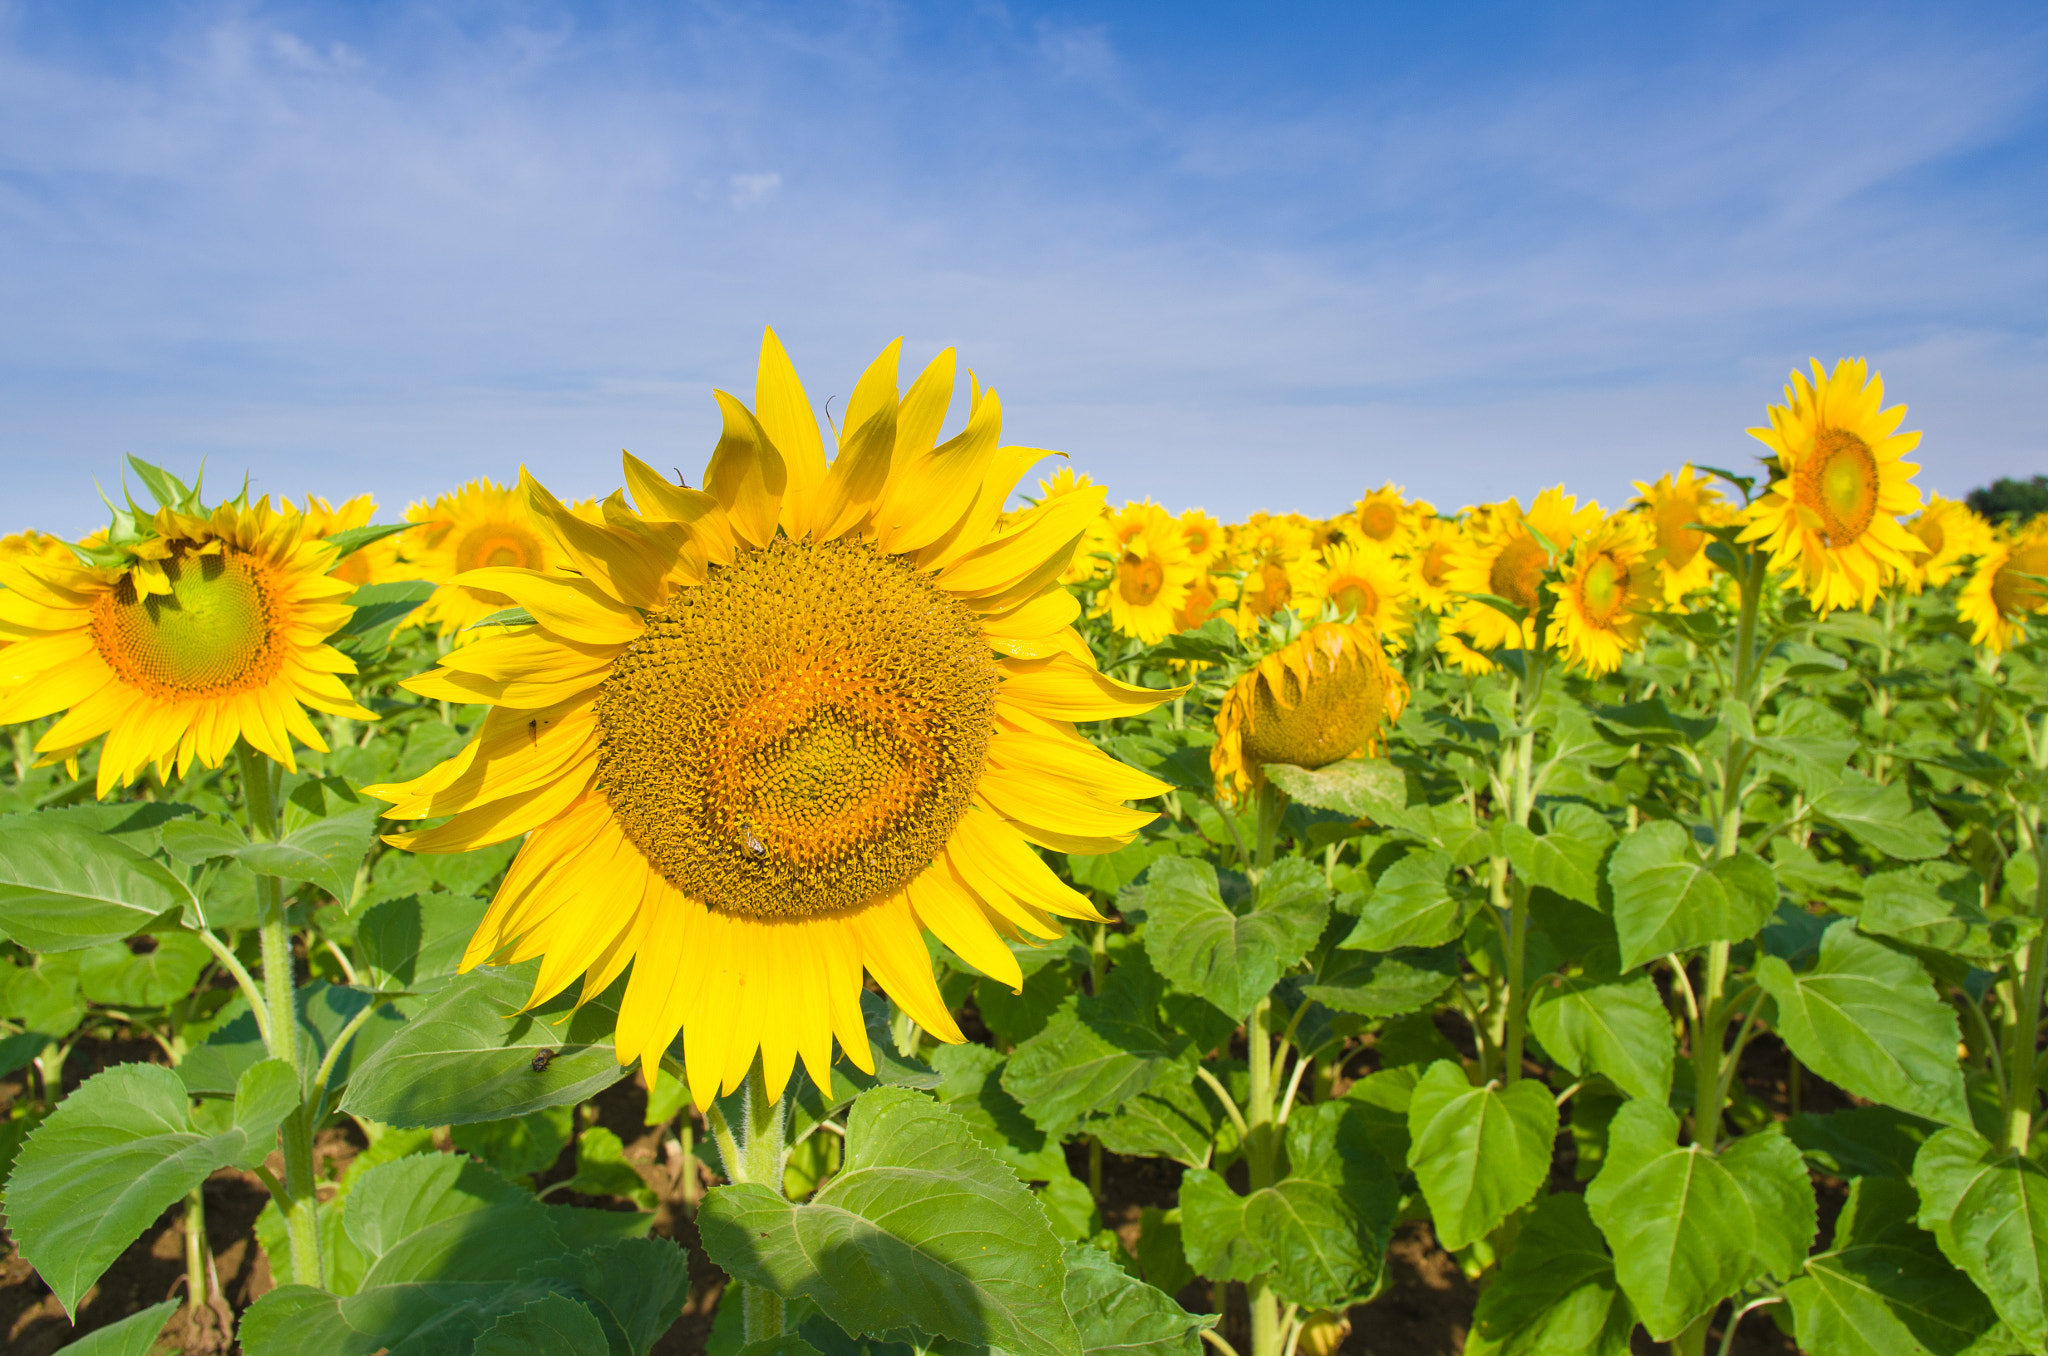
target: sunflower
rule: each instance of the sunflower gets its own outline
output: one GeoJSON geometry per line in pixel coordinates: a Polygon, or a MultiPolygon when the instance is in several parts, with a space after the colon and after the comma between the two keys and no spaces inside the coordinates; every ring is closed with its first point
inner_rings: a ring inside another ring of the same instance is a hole
{"type": "Polygon", "coordinates": [[[1407,566],[1384,546],[1368,537],[1352,543],[1333,546],[1324,552],[1322,577],[1317,581],[1316,595],[1346,618],[1375,631],[1384,642],[1399,650],[1414,625],[1409,604],[1410,591],[1407,566]]]}
{"type": "Polygon", "coordinates": [[[1197,507],[1186,511],[1177,519],[1183,545],[1190,560],[1198,570],[1212,571],[1221,567],[1221,562],[1227,555],[1227,541],[1226,530],[1218,520],[1197,507]]]}
{"type": "Polygon", "coordinates": [[[2048,577],[2048,518],[2038,518],[2016,533],[1998,532],[1978,560],[1958,599],[1958,614],[1973,627],[1973,643],[2000,654],[2025,636],[2028,617],[2048,610],[2048,587],[2037,581],[2048,577]]]}
{"type": "Polygon", "coordinates": [[[1378,490],[1369,492],[1356,502],[1352,516],[1358,532],[1366,538],[1384,545],[1397,546],[1408,524],[1409,513],[1404,491],[1389,481],[1378,490]]]}
{"type": "Polygon", "coordinates": [[[1228,575],[1200,573],[1190,583],[1183,602],[1174,617],[1174,629],[1178,631],[1196,630],[1206,624],[1213,616],[1235,624],[1236,617],[1235,608],[1227,605],[1236,603],[1239,590],[1238,581],[1228,575]]]}
{"type": "Polygon", "coordinates": [[[680,488],[628,455],[625,493],[604,500],[602,525],[587,524],[521,472],[530,507],[574,573],[496,567],[461,576],[526,608],[537,620],[455,650],[408,686],[422,695],[490,705],[476,739],[456,757],[408,784],[371,788],[400,820],[453,814],[445,825],[387,840],[417,852],[455,852],[528,835],[463,962],[542,960],[531,1001],[544,1002],[581,974],[586,1001],[631,967],[616,1028],[619,1061],[652,1069],[681,1031],[688,1083],[700,1098],[739,1087],[758,1051],[769,1096],[780,1096],[798,1056],[820,1085],[828,1083],[834,1036],[855,1065],[873,1069],[859,1003],[864,968],[921,1027],[947,1042],[962,1039],[931,974],[922,930],[1013,989],[1023,978],[1005,938],[1057,938],[1054,916],[1100,919],[1090,902],[1057,879],[1032,846],[1079,854],[1114,851],[1155,815],[1120,803],[1169,789],[1081,740],[1070,722],[1142,712],[1178,694],[1116,683],[1077,655],[1070,627],[1079,605],[1057,582],[1103,503],[1099,487],[1067,489],[998,526],[1012,486],[1042,451],[999,445],[1000,405],[994,391],[975,389],[965,431],[934,447],[953,393],[954,353],[942,353],[899,400],[893,343],[856,384],[830,466],[810,403],[773,331],[764,338],[754,410],[720,391],[725,428],[700,491],[680,488]]]}
{"type": "MultiPolygon", "coordinates": [[[[519,490],[479,478],[429,504],[415,503],[408,510],[408,519],[422,524],[409,548],[416,576],[441,586],[413,616],[412,624],[436,627],[441,636],[456,635],[506,606],[502,600],[455,583],[456,576],[486,568],[511,568],[546,572],[557,569],[565,559],[519,490]]],[[[595,506],[586,502],[571,510],[587,522],[600,522],[595,506]]]]}
{"type": "Polygon", "coordinates": [[[77,560],[77,555],[65,541],[57,537],[31,529],[0,538],[0,561],[39,561],[68,563],[77,560]]]}
{"type": "Polygon", "coordinates": [[[1256,632],[1260,622],[1286,607],[1309,619],[1319,611],[1320,603],[1312,598],[1320,577],[1320,567],[1311,554],[1311,525],[1298,515],[1279,516],[1256,512],[1246,523],[1231,528],[1232,548],[1242,562],[1244,576],[1236,609],[1239,634],[1248,637],[1256,632]]]}
{"type": "Polygon", "coordinates": [[[193,513],[164,507],[97,555],[108,564],[47,560],[0,561],[0,641],[0,725],[66,712],[35,744],[43,766],[70,760],[103,735],[96,794],[133,782],[152,761],[159,776],[222,763],[240,739],[292,770],[292,739],[325,753],[327,746],[304,708],[365,720],[377,717],[356,704],[339,675],[355,672],[353,662],[323,642],[352,616],[345,601],[354,587],[329,576],[330,548],[303,535],[301,516],[274,512],[267,500],[203,510],[192,500],[193,513]]]}
{"type": "Polygon", "coordinates": [[[1315,768],[1380,748],[1386,728],[1400,717],[1409,695],[1405,680],[1388,664],[1378,639],[1368,627],[1341,622],[1312,625],[1292,642],[1264,658],[1228,691],[1217,716],[1217,740],[1210,754],[1219,792],[1228,798],[1255,790],[1263,781],[1261,766],[1271,762],[1315,768]]]}
{"type": "Polygon", "coordinates": [[[1136,638],[1145,644],[1156,644],[1176,629],[1175,619],[1198,572],[1186,554],[1178,522],[1151,503],[1131,503],[1110,518],[1111,550],[1116,553],[1107,586],[1101,590],[1091,616],[1109,616],[1114,629],[1120,634],[1136,638]]]}
{"type": "Polygon", "coordinates": [[[1652,563],[1654,528],[1645,518],[1625,513],[1613,515],[1571,544],[1559,580],[1547,585],[1556,600],[1546,642],[1591,676],[1599,677],[1617,668],[1624,653],[1640,649],[1648,615],[1663,598],[1656,568],[1652,563]]]}
{"type": "Polygon", "coordinates": [[[1495,596],[1526,610],[1531,616],[1519,623],[1489,604],[1475,599],[1464,600],[1454,612],[1450,626],[1482,651],[1506,647],[1531,648],[1536,639],[1533,629],[1543,575],[1551,567],[1550,546],[1560,550],[1602,520],[1597,503],[1578,507],[1576,499],[1557,487],[1540,492],[1525,515],[1515,499],[1487,506],[1450,552],[1446,573],[1450,593],[1495,596]]]}
{"type": "Polygon", "coordinates": [[[1712,477],[1698,474],[1689,463],[1674,474],[1665,474],[1653,484],[1634,482],[1641,497],[1635,504],[1650,521],[1658,553],[1657,570],[1665,602],[1674,604],[1712,583],[1712,565],[1704,549],[1711,539],[1695,525],[1720,526],[1734,521],[1734,510],[1712,484],[1712,477]]]}
{"type": "MultiPolygon", "coordinates": [[[[404,578],[398,537],[384,537],[354,551],[342,559],[332,572],[335,577],[358,587],[404,578]]],[[[304,506],[302,536],[323,541],[338,532],[368,525],[376,510],[376,502],[370,494],[363,494],[347,500],[337,508],[318,496],[307,495],[304,506]]]]}
{"type": "Polygon", "coordinates": [[[1841,607],[1869,608],[1882,587],[1911,566],[1922,544],[1897,519],[1922,507],[1921,494],[1910,480],[1919,467],[1900,459],[1919,444],[1920,433],[1896,434],[1907,407],[1882,408],[1883,384],[1862,359],[1839,361],[1830,375],[1814,360],[1814,382],[1795,370],[1785,391],[1788,405],[1769,408],[1771,427],[1748,430],[1774,452],[1774,477],[1767,491],[1743,513],[1742,542],[1763,542],[1774,570],[1797,570],[1803,591],[1821,614],[1841,607]]]}
{"type": "Polygon", "coordinates": [[[1902,575],[1908,589],[1916,594],[1926,587],[1942,587],[1961,572],[1963,559],[1982,555],[1994,545],[1992,527],[1966,504],[1930,493],[1925,509],[1904,525],[1918,541],[1912,568],[1902,575]]]}
{"type": "Polygon", "coordinates": [[[1452,609],[1458,601],[1449,586],[1449,564],[1458,544],[1462,527],[1456,522],[1431,515],[1417,518],[1406,542],[1410,586],[1414,603],[1439,616],[1452,609]]]}

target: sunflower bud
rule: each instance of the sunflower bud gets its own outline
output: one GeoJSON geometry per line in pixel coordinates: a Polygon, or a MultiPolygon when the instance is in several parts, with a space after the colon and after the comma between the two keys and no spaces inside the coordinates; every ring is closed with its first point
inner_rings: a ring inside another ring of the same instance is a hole
{"type": "Polygon", "coordinates": [[[1308,1316],[1303,1322],[1297,1344],[1297,1351],[1303,1356],[1333,1356],[1353,1329],[1346,1315],[1331,1310],[1322,1310],[1308,1316]]]}

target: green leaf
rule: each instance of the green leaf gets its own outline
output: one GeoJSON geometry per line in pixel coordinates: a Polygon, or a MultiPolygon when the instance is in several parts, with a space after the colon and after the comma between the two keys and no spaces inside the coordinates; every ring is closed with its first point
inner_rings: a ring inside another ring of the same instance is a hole
{"type": "Polygon", "coordinates": [[[84,996],[95,1003],[121,1008],[152,1008],[166,1006],[188,995],[213,955],[195,934],[173,932],[149,938],[155,945],[147,951],[134,952],[126,942],[107,943],[81,952],[78,982],[84,996]]]}
{"type": "Polygon", "coordinates": [[[1540,837],[1521,824],[1506,823],[1503,829],[1503,846],[1514,870],[1529,882],[1590,906],[1599,907],[1600,864],[1615,841],[1615,831],[1600,814],[1582,806],[1565,804],[1551,813],[1549,831],[1540,837]]]}
{"type": "Polygon", "coordinates": [[[159,919],[197,906],[191,889],[163,865],[114,838],[66,822],[45,820],[41,815],[8,816],[0,833],[0,930],[31,950],[47,952],[74,950],[123,939],[148,928],[159,919]]]}
{"type": "Polygon", "coordinates": [[[1166,1294],[1175,1295],[1196,1278],[1193,1268],[1188,1264],[1182,1236],[1181,1215],[1178,1208],[1167,1211],[1148,1206],[1140,1210],[1140,1230],[1136,1246],[1136,1255],[1141,1275],[1150,1284],[1166,1294]]]}
{"type": "Polygon", "coordinates": [[[632,1202],[642,1210],[653,1210],[658,1203],[656,1195],[625,1156],[623,1143],[615,1133],[602,1126],[589,1126],[582,1131],[577,1144],[577,1171],[567,1188],[588,1195],[618,1197],[632,1202]]]}
{"type": "Polygon", "coordinates": [[[1953,1126],[1970,1126],[1962,1072],[1957,1061],[1958,1027],[1954,1011],[1938,998],[1921,963],[1859,933],[1853,920],[1844,919],[1830,926],[1821,941],[1818,964],[1805,974],[1796,974],[1784,961],[1767,955],[1757,964],[1757,980],[1777,1004],[1776,1030],[1798,1057],[1818,1074],[1854,1094],[1953,1126]]]}
{"type": "Polygon", "coordinates": [[[1066,966],[1049,962],[1027,972],[1020,992],[1014,993],[1003,983],[985,978],[978,980],[974,989],[976,1006],[986,1026],[1002,1045],[1013,1048],[1041,1032],[1069,991],[1066,966]]]}
{"type": "Polygon", "coordinates": [[[432,895],[430,907],[415,893],[382,902],[364,912],[357,924],[356,945],[365,967],[364,980],[373,988],[432,992],[454,976],[469,941],[489,908],[489,900],[473,896],[432,895]]]}
{"type": "Polygon", "coordinates": [[[375,655],[389,648],[393,634],[434,593],[436,586],[428,581],[409,580],[364,585],[347,600],[355,610],[349,621],[329,642],[348,653],[358,655],[375,655]]]}
{"type": "Polygon", "coordinates": [[[1242,1020],[1272,989],[1286,969],[1315,942],[1329,916],[1329,892],[1319,868],[1300,858],[1287,858],[1271,867],[1259,882],[1249,911],[1239,914],[1223,901],[1213,865],[1175,856],[1154,864],[1144,893],[1150,955],[1159,973],[1180,989],[1206,999],[1234,1019],[1242,1020]]]}
{"type": "MultiPolygon", "coordinates": [[[[336,531],[324,539],[331,549],[331,560],[336,563],[366,546],[378,541],[416,528],[421,524],[408,522],[396,524],[368,524],[336,531]]],[[[350,598],[351,606],[363,606],[355,600],[366,590],[360,589],[350,598]]]]}
{"type": "Polygon", "coordinates": [[[257,1164],[274,1147],[277,1124],[298,1104],[295,1077],[282,1061],[264,1061],[241,1075],[230,1126],[211,1136],[192,1129],[186,1090],[172,1070],[152,1064],[117,1065],[92,1077],[67,1097],[24,1143],[6,1188],[7,1223],[22,1251],[68,1311],[75,1314],[80,1297],[154,1219],[218,1168],[257,1164]]]}
{"type": "Polygon", "coordinates": [[[1884,1176],[1910,1180],[1915,1154],[1938,1127],[1935,1123],[1884,1106],[1848,1109],[1827,1114],[1801,1113],[1790,1118],[1785,1127],[1791,1138],[1822,1171],[1846,1179],[1865,1176],[1884,1176]]]}
{"type": "Polygon", "coordinates": [[[1017,1356],[1076,1356],[1081,1343],[1061,1298],[1065,1259],[1036,1202],[1002,1163],[977,1144],[965,1124],[924,1095],[883,1087],[856,1100],[847,1127],[847,1164],[805,1205],[792,1204],[767,1185],[743,1184],[716,1189],[705,1198],[698,1221],[704,1250],[733,1277],[791,1298],[805,1297],[848,1333],[877,1335],[905,1328],[998,1347],[1017,1356]]]}
{"type": "Polygon", "coordinates": [[[1431,1065],[1414,1088],[1410,1103],[1408,1164],[1428,1201],[1438,1240],[1453,1252],[1486,1235],[1533,1196],[1547,1176],[1558,1126],[1558,1111],[1550,1092],[1540,1083],[1524,1079],[1508,1086],[1473,1087],[1460,1064],[1442,1059],[1431,1065]]]}
{"type": "Polygon", "coordinates": [[[2023,1345],[2037,1350],[2048,1343],[2048,1170],[2020,1154],[1997,1148],[1970,1129],[1943,1129],[1927,1141],[1916,1158],[1913,1179],[1921,1201],[1917,1224],[1932,1234],[1942,1253],[1974,1282],[2023,1345]]]}
{"type": "MultiPolygon", "coordinates": [[[[353,896],[356,874],[371,844],[381,804],[362,800],[344,786],[331,785],[317,802],[322,812],[289,830],[276,842],[252,843],[235,851],[234,856],[254,872],[293,882],[310,882],[346,906],[353,896]]],[[[302,805],[315,799],[294,793],[293,802],[302,805]]]]}
{"type": "Polygon", "coordinates": [[[1670,1093],[1675,1057],[1675,1039],[1670,1015],[1653,980],[1647,974],[1600,984],[1586,978],[1555,975],[1536,984],[1528,1010],[1529,1029],[1553,1058],[1575,1075],[1604,1074],[1633,1097],[1662,1100],[1670,1093]]]}
{"type": "Polygon", "coordinates": [[[1313,770],[1285,764],[1264,764],[1265,775],[1293,800],[1318,808],[1334,810],[1376,823],[1402,828],[1426,838],[1432,835],[1432,823],[1426,806],[1409,807],[1406,772],[1385,759],[1348,759],[1313,770]]]}
{"type": "Polygon", "coordinates": [[[585,1307],[565,1297],[552,1295],[540,1299],[519,1310],[500,1318],[477,1339],[472,1350],[475,1356],[609,1356],[609,1346],[603,1326],[585,1307]]]}
{"type": "Polygon", "coordinates": [[[1433,848],[1411,852],[1390,866],[1375,880],[1373,891],[1360,905],[1356,927],[1339,945],[1344,949],[1379,951],[1440,946],[1458,937],[1478,900],[1476,893],[1451,881],[1454,863],[1449,854],[1433,848]]]}
{"type": "Polygon", "coordinates": [[[548,1009],[522,1013],[537,961],[506,968],[482,967],[449,983],[431,998],[420,1012],[354,1072],[341,1109],[396,1126],[455,1124],[498,1119],[587,1099],[624,1076],[610,1037],[616,1022],[616,999],[607,994],[576,1010],[561,1028],[552,1025],[548,1009]],[[553,1056],[542,1070],[533,1069],[534,1057],[545,1050],[553,1056]]]}
{"type": "Polygon", "coordinates": [[[786,1333],[780,1336],[746,1344],[738,1349],[736,1356],[823,1356],[819,1349],[799,1336],[786,1333]]]}
{"type": "MultiPolygon", "coordinates": [[[[1286,1126],[1286,1149],[1293,1177],[1336,1193],[1335,1229],[1349,1239],[1327,1238],[1316,1264],[1305,1272],[1301,1261],[1288,1262],[1289,1250],[1268,1232],[1263,1244],[1276,1263],[1276,1278],[1286,1299],[1334,1308],[1368,1296],[1378,1283],[1388,1241],[1400,1210],[1402,1192],[1396,1178],[1374,1144],[1373,1109],[1362,1101],[1341,1100],[1296,1107],[1286,1126]],[[1351,1289],[1337,1294],[1336,1279],[1342,1275],[1351,1289]],[[1320,1291],[1310,1283],[1319,1274],[1329,1279],[1320,1291]]],[[[1311,1192],[1304,1201],[1288,1201],[1289,1212],[1334,1209],[1311,1192]]],[[[1273,1207],[1256,1207],[1271,1218],[1273,1207]]],[[[1249,1224],[1255,1207],[1247,1206],[1249,1224]]]]}
{"type": "Polygon", "coordinates": [[[1777,903],[1777,885],[1768,863],[1746,851],[1705,864],[1694,855],[1689,833],[1677,823],[1661,821],[1644,825],[1620,840],[1607,864],[1616,930],[1621,945],[1623,969],[1632,969],[1657,957],[1717,941],[1742,941],[1756,934],[1770,917],[1777,903]]]}
{"type": "Polygon", "coordinates": [[[1085,1121],[1085,1128],[1097,1137],[1110,1152],[1133,1157],[1164,1156],[1191,1167],[1207,1164],[1219,1117],[1193,1084],[1172,1084],[1132,1097],[1112,1116],[1085,1121]]]}
{"type": "MultiPolygon", "coordinates": [[[[242,1072],[268,1054],[245,999],[238,996],[223,1009],[206,1041],[186,1055],[177,1070],[189,1091],[197,1096],[219,1096],[231,1093],[242,1072]]],[[[315,981],[300,986],[292,993],[298,1021],[298,1061],[308,1097],[318,1068],[347,1025],[366,1007],[381,1000],[367,991],[315,981]]],[[[405,1023],[390,1006],[385,1006],[359,1029],[330,1071],[329,1090],[339,1090],[405,1023]]]]}
{"type": "Polygon", "coordinates": [[[1625,705],[1596,707],[1593,714],[1596,724],[1609,739],[1621,744],[1645,744],[1658,745],[1697,744],[1713,731],[1718,722],[1712,718],[1696,718],[1679,716],[1671,712],[1660,697],[1625,705]]]}
{"type": "Polygon", "coordinates": [[[1071,995],[1042,1032],[1014,1050],[1001,1076],[1002,1085],[1048,1136],[1060,1137],[1089,1116],[1111,1114],[1146,1090],[1191,1081],[1195,1053],[1190,1038],[1163,1029],[1156,1013],[1164,982],[1141,962],[1143,953],[1130,953],[1110,971],[1102,996],[1071,995]]]}
{"type": "Polygon", "coordinates": [[[1476,1356],[1627,1356],[1635,1323],[1634,1312],[1619,1288],[1613,1261],[1580,1195],[1558,1194],[1542,1197],[1524,1220],[1514,1249],[1509,1252],[1494,1283],[1481,1293],[1465,1352],[1476,1356]]]}
{"type": "Polygon", "coordinates": [[[1051,1181],[1069,1172],[1057,1141],[1049,1141],[999,1080],[1007,1061],[997,1051],[972,1043],[938,1048],[932,1055],[933,1066],[944,1076],[936,1095],[966,1124],[982,1146],[1011,1166],[1023,1182],[1051,1181]]]}
{"type": "MultiPolygon", "coordinates": [[[[573,1124],[573,1108],[559,1105],[504,1119],[453,1126],[451,1136],[457,1148],[481,1160],[509,1178],[518,1178],[550,1168],[570,1141],[573,1124]]],[[[636,1175],[634,1185],[642,1185],[636,1175]]]]}
{"type": "Polygon", "coordinates": [[[1065,1250],[1066,1269],[1063,1293],[1065,1308],[1075,1321],[1083,1353],[1127,1353],[1131,1356],[1197,1356],[1203,1347],[1199,1334],[1215,1320],[1186,1312],[1163,1291],[1132,1277],[1103,1251],[1089,1246],[1068,1243],[1065,1250]]]}
{"type": "Polygon", "coordinates": [[[1905,1181],[1876,1178],[1852,1181],[1829,1249],[1808,1259],[1804,1272],[1785,1289],[1802,1349],[1837,1356],[1892,1356],[1896,1353],[1930,1353],[1934,1356],[1960,1356],[1993,1333],[1998,1318],[1980,1291],[1943,1256],[1933,1237],[1913,1223],[1919,1198],[1905,1181]]]}
{"type": "Polygon", "coordinates": [[[1183,1175],[1179,1196],[1185,1257],[1198,1274],[1213,1281],[1248,1281],[1265,1272],[1272,1263],[1262,1243],[1247,1233],[1245,1222],[1246,1203],[1219,1174],[1207,1169],[1193,1169],[1183,1175]]]}
{"type": "Polygon", "coordinates": [[[1930,809],[1914,809],[1905,784],[1896,782],[1879,785],[1852,771],[1843,782],[1814,799],[1813,810],[1817,817],[1843,830],[1865,846],[1890,857],[1909,861],[1939,856],[1945,851],[1951,838],[1947,829],[1930,809]]]}
{"type": "Polygon", "coordinates": [[[55,1037],[69,1034],[83,1015],[79,969],[72,954],[56,958],[42,957],[34,968],[8,966],[0,970],[0,1015],[19,1021],[27,1030],[55,1037]]]}
{"type": "Polygon", "coordinates": [[[1290,1177],[1245,1199],[1244,1224],[1247,1233],[1269,1260],[1271,1283],[1284,1300],[1314,1307],[1337,1307],[1368,1290],[1379,1260],[1364,1255],[1353,1218],[1337,1191],[1319,1182],[1290,1177]]]}
{"type": "MultiPolygon", "coordinates": [[[[646,1356],[674,1324],[689,1293],[689,1257],[683,1248],[662,1239],[635,1238],[608,1242],[540,1265],[522,1277],[529,1283],[545,1282],[553,1292],[572,1296],[598,1316],[618,1356],[646,1356]]],[[[614,1212],[578,1211],[582,1215],[610,1214],[614,1212]]],[[[550,1210],[559,1219],[559,1209],[550,1210]]]]}
{"type": "Polygon", "coordinates": [[[1757,1149],[1737,1149],[1719,1157],[1700,1145],[1677,1146],[1677,1115],[1655,1101],[1634,1100],[1621,1107],[1609,1125],[1606,1161],[1585,1192],[1588,1209],[1613,1253],[1618,1279],[1644,1326],[1656,1340],[1667,1341],[1756,1277],[1804,1257],[1814,1217],[1811,1189],[1794,1149],[1775,1134],[1754,1137],[1777,1142],[1757,1149]]]}
{"type": "Polygon", "coordinates": [[[1890,937],[1914,946],[1957,955],[1979,962],[2001,962],[2034,935],[2040,925],[2032,918],[1989,919],[1981,909],[1983,880],[1976,872],[1953,862],[1937,861],[1869,875],[1863,882],[1864,905],[1857,915],[1859,931],[1890,937]]]}
{"type": "Polygon", "coordinates": [[[61,1349],[73,1356],[148,1356],[167,1322],[179,1307],[180,1301],[173,1299],[149,1307],[89,1333],[61,1349]]]}
{"type": "Polygon", "coordinates": [[[1454,943],[1431,949],[1405,949],[1387,952],[1364,952],[1333,947],[1312,958],[1314,969],[1302,978],[1301,995],[1336,1011],[1378,1018],[1393,1017],[1420,1010],[1442,995],[1459,976],[1460,950],[1454,943]]]}

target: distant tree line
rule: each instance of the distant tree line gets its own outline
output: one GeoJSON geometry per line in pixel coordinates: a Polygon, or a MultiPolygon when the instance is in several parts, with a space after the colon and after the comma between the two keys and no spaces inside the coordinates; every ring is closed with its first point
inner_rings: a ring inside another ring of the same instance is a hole
{"type": "Polygon", "coordinates": [[[1993,522],[2005,520],[2022,524],[2048,509],[2048,475],[2036,475],[2024,480],[2002,477],[1993,481],[1991,485],[1969,491],[1965,501],[1971,509],[1993,522]]]}

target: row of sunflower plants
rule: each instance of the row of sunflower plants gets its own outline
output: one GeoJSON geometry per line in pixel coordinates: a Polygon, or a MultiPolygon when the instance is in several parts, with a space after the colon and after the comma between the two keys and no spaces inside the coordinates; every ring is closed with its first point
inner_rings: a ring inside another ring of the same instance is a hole
{"type": "MultiPolygon", "coordinates": [[[[2036,1120],[2044,974],[2039,788],[2048,753],[2028,619],[2042,604],[2043,538],[1919,496],[1899,418],[1860,362],[1793,378],[1757,474],[1679,472],[1615,515],[1556,491],[1445,516],[1386,487],[1335,519],[1171,517],[1063,471],[1008,508],[1040,450],[1001,444],[999,399],[969,374],[964,430],[939,441],[956,389],[950,350],[900,390],[894,344],[858,380],[831,443],[772,332],[750,406],[721,392],[724,431],[697,490],[626,458],[623,490],[598,504],[476,484],[379,529],[366,506],[220,504],[137,462],[155,510],[127,507],[104,534],[0,563],[0,718],[17,726],[0,858],[8,1058],[24,1080],[6,1137],[8,1229],[68,1310],[157,1216],[183,1201],[190,1305],[218,1313],[199,1184],[223,1166],[254,1171],[273,1199],[256,1232],[279,1284],[238,1319],[245,1351],[647,1351],[679,1313],[688,1269],[646,1211],[580,1209],[531,1190],[574,1139],[575,1189],[653,1204],[612,1135],[572,1111],[637,1068],[704,1251],[732,1278],[712,1342],[720,1351],[1333,1352],[1387,1281],[1393,1232],[1422,1221],[1481,1288],[1471,1350],[1626,1352],[1638,1328],[1688,1354],[1770,1320],[1814,1353],[2042,1350],[2048,1341],[2048,1230],[2036,1120]],[[67,1056],[107,1034],[145,1038],[159,1054],[66,1086],[67,1056]],[[1150,1158],[1170,1195],[1127,1218],[1105,1177],[1150,1158]],[[316,1137],[345,1125],[367,1144],[339,1180],[322,1180],[316,1137]],[[696,1199],[694,1153],[725,1183],[696,1199]]],[[[163,1313],[126,1320],[145,1348],[163,1313]]]]}

